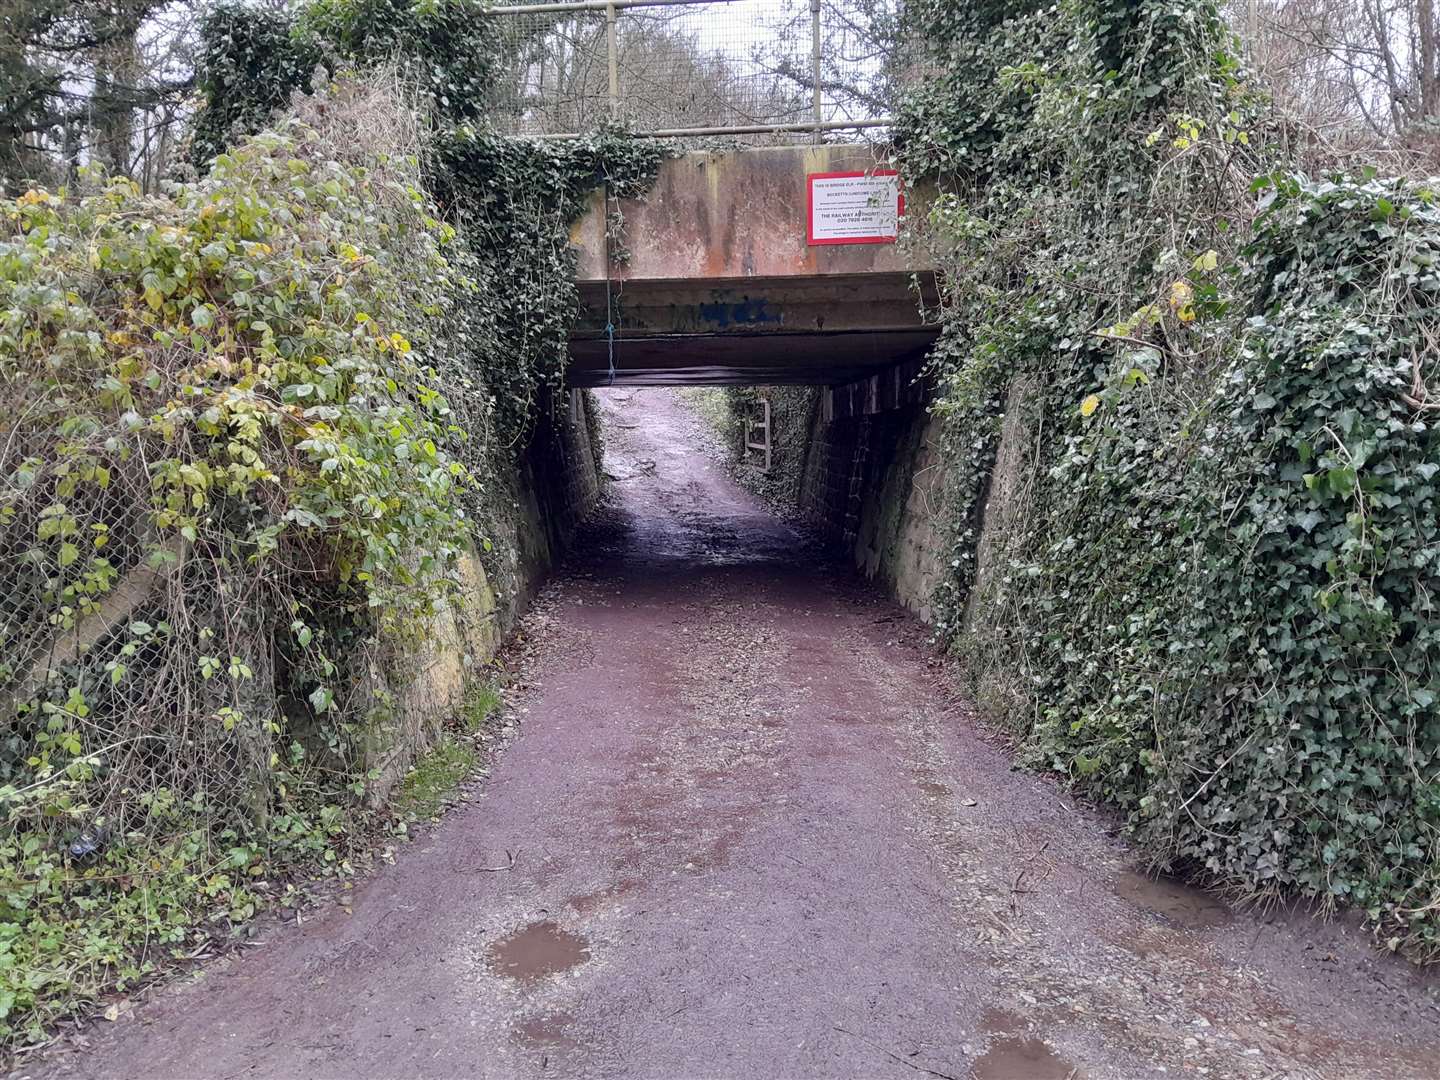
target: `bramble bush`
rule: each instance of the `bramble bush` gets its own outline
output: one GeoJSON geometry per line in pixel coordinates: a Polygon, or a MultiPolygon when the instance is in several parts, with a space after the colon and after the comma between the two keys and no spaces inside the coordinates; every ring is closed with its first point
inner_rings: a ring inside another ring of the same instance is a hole
{"type": "Polygon", "coordinates": [[[559,146],[490,135],[483,114],[498,45],[471,0],[318,0],[284,16],[221,5],[203,21],[193,158],[206,177],[156,197],[98,177],[73,193],[29,192],[0,211],[0,371],[12,420],[0,456],[0,712],[0,794],[9,826],[0,844],[0,1047],[40,1038],[48,1023],[208,947],[317,868],[345,874],[373,816],[365,791],[408,703],[396,696],[441,612],[463,633],[469,607],[457,563],[465,551],[479,552],[498,591],[514,589],[518,464],[563,378],[569,328],[579,308],[566,230],[602,183],[617,197],[644,189],[661,157],[658,148],[609,131],[559,146]]]}
{"type": "Polygon", "coordinates": [[[107,983],[140,979],[171,953],[193,951],[212,924],[225,927],[254,913],[259,882],[292,861],[343,862],[343,833],[365,779],[362,734],[374,708],[368,669],[404,652],[455,587],[455,557],[471,540],[461,491],[476,482],[432,358],[449,344],[437,327],[475,289],[446,259],[455,237],[419,188],[418,162],[404,143],[360,151],[297,121],[220,155],[206,180],[149,198],[121,179],[72,196],[32,190],[0,210],[0,368],[9,419],[0,472],[0,625],[5,724],[0,741],[0,793],[10,826],[0,847],[0,1036],[36,1037],[45,1021],[107,983]]]}
{"type": "Polygon", "coordinates": [[[1423,961],[1440,957],[1440,728],[1433,481],[1440,467],[1428,381],[1436,354],[1440,219],[1427,186],[1364,174],[1313,180],[1287,171],[1264,95],[1246,72],[1214,3],[1108,0],[990,10],[930,0],[909,9],[935,75],[913,91],[902,122],[898,156],[911,179],[937,178],[942,192],[923,229],[942,269],[944,333],[932,359],[945,424],[951,569],[940,626],[984,703],[1015,732],[1024,755],[1127,813],[1131,831],[1156,863],[1178,865],[1246,897],[1298,894],[1363,910],[1388,946],[1423,961]]]}

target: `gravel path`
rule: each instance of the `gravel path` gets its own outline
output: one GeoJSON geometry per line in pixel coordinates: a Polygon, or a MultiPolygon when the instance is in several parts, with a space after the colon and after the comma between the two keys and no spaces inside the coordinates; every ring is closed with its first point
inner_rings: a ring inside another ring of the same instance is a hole
{"type": "Polygon", "coordinates": [[[1374,952],[1356,928],[1317,922],[1298,912],[1235,913],[1205,894],[1141,875],[1110,819],[1069,799],[1043,778],[1019,772],[948,693],[920,628],[765,511],[702,452],[699,422],[671,393],[604,392],[612,498],[529,620],[532,651],[520,733],[469,802],[354,892],[349,912],[335,906],[190,984],[167,991],[48,1067],[61,1075],[166,1077],[938,1077],[1025,1080],[1078,1077],[1440,1077],[1440,996],[1435,981],[1374,952]]]}

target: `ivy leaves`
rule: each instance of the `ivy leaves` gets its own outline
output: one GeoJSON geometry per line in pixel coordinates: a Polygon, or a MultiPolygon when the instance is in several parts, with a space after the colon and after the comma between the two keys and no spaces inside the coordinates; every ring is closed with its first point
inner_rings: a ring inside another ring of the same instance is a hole
{"type": "Polygon", "coordinates": [[[217,5],[201,19],[196,82],[206,104],[197,117],[191,145],[191,156],[195,164],[203,166],[239,138],[259,130],[287,103],[293,90],[311,90],[310,79],[322,56],[316,42],[293,33],[290,19],[273,10],[235,3],[217,5]]]}
{"type": "MultiPolygon", "coordinates": [[[[932,357],[946,429],[951,574],[941,623],[984,699],[1019,732],[1026,756],[1129,812],[1132,833],[1152,853],[1259,896],[1291,891],[1363,909],[1393,947],[1425,960],[1440,956],[1440,721],[1439,528],[1435,525],[1440,457],[1432,390],[1440,227],[1430,190],[1364,174],[1313,180],[1270,165],[1253,134],[1266,128],[1214,5],[1094,1],[990,22],[960,42],[930,36],[941,76],[914,96],[903,122],[902,168],[938,177],[949,193],[931,219],[945,287],[944,334],[932,357]],[[1248,192],[1234,179],[1240,169],[1268,167],[1248,192]]],[[[933,2],[910,9],[932,29],[961,18],[962,5],[933,2]]]]}
{"type": "Polygon", "coordinates": [[[580,306],[568,236],[569,224],[583,213],[594,190],[604,189],[611,198],[630,198],[646,190],[665,152],[657,143],[637,140],[610,129],[574,141],[520,140],[464,126],[436,137],[435,167],[432,182],[456,220],[467,251],[467,266],[478,292],[465,334],[474,368],[494,393],[496,431],[503,445],[519,447],[528,433],[541,394],[560,390],[568,357],[568,339],[580,306]]]}

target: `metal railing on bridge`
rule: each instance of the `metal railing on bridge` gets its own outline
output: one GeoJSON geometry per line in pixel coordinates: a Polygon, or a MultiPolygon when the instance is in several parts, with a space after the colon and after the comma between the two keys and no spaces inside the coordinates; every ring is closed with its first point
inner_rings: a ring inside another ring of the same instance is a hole
{"type": "Polygon", "coordinates": [[[893,74],[884,40],[893,15],[890,0],[571,0],[488,8],[485,17],[495,20],[511,64],[495,79],[489,113],[499,128],[518,135],[573,137],[611,123],[654,137],[737,136],[749,141],[786,141],[827,132],[887,127],[893,74]]]}

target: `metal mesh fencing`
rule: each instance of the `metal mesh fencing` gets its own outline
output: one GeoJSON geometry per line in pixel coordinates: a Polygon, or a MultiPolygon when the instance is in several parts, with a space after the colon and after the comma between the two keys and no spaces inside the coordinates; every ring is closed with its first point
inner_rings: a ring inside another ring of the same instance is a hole
{"type": "Polygon", "coordinates": [[[510,65],[495,82],[489,113],[504,131],[522,135],[582,134],[611,121],[643,134],[768,134],[882,126],[888,113],[888,61],[883,40],[890,14],[875,0],[703,0],[660,3],[647,0],[494,7],[486,17],[497,20],[510,65]]]}

